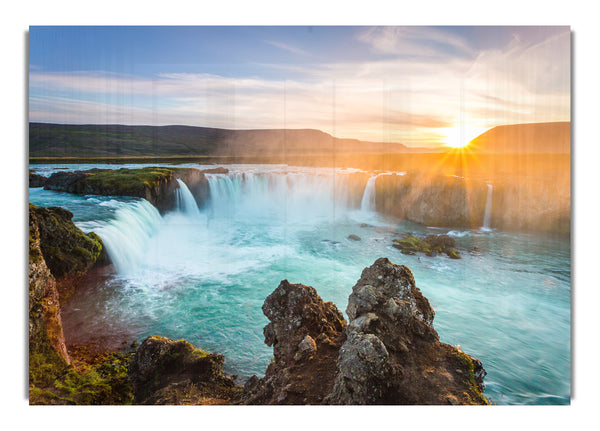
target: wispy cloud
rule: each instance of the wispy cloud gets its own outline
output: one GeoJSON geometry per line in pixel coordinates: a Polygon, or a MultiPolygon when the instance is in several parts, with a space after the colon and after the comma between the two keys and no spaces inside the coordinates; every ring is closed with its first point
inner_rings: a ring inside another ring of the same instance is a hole
{"type": "Polygon", "coordinates": [[[283,42],[266,40],[267,41],[263,41],[268,44],[297,55],[305,56],[309,56],[312,54],[309,52],[304,50],[283,42]]]}
{"type": "Polygon", "coordinates": [[[469,43],[463,38],[452,33],[437,28],[425,27],[375,27],[366,30],[358,35],[358,40],[365,43],[369,44],[374,50],[382,53],[393,54],[397,56],[414,57],[446,57],[455,56],[458,54],[471,56],[476,53],[469,43]]]}

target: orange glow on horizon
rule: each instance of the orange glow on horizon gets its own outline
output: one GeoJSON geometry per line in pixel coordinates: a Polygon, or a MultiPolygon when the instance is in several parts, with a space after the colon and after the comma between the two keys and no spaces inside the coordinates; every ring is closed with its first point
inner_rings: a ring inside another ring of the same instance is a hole
{"type": "Polygon", "coordinates": [[[440,130],[441,138],[444,143],[444,146],[453,149],[467,148],[471,141],[481,134],[488,130],[487,129],[463,123],[459,123],[453,127],[440,130]]]}

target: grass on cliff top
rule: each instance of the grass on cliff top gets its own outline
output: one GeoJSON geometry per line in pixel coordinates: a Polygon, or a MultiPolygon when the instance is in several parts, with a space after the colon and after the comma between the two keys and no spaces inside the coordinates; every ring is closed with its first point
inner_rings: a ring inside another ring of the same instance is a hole
{"type": "Polygon", "coordinates": [[[151,167],[136,169],[123,168],[118,170],[110,170],[92,173],[86,178],[86,182],[93,187],[99,187],[104,189],[117,190],[124,192],[133,193],[137,191],[143,191],[145,187],[151,188],[160,182],[169,179],[175,170],[171,168],[151,167]]]}

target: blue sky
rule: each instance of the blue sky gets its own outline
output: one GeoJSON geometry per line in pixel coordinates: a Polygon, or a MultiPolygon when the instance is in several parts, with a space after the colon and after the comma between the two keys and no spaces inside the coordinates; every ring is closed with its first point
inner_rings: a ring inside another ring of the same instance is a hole
{"type": "Polygon", "coordinates": [[[29,27],[29,120],[61,123],[180,124],[238,129],[273,128],[317,128],[339,137],[350,137],[373,141],[400,142],[410,146],[438,146],[472,138],[496,124],[570,120],[570,32],[568,27],[164,27],[29,27]]]}

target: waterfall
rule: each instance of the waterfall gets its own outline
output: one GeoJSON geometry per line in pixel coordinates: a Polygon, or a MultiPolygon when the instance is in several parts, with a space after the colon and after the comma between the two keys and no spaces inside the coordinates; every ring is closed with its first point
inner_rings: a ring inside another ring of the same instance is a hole
{"type": "Polygon", "coordinates": [[[369,178],[366,184],[363,195],[361,203],[361,211],[376,211],[376,189],[375,189],[377,174],[369,178]]]}
{"type": "Polygon", "coordinates": [[[196,201],[193,195],[189,189],[183,181],[177,178],[178,185],[179,183],[179,188],[175,191],[176,195],[176,199],[177,209],[187,216],[195,218],[200,218],[200,213],[196,201]]]}
{"type": "Polygon", "coordinates": [[[160,214],[156,208],[146,200],[142,200],[127,207],[117,210],[114,220],[96,231],[102,240],[109,256],[118,272],[123,273],[134,269],[142,260],[150,239],[162,221],[160,214]]]}
{"type": "Polygon", "coordinates": [[[491,230],[490,228],[490,224],[492,205],[492,199],[493,187],[491,184],[487,184],[488,188],[484,217],[482,229],[485,230],[491,230]]]}
{"type": "Polygon", "coordinates": [[[217,174],[206,174],[209,183],[210,197],[209,209],[210,217],[220,217],[260,221],[271,220],[278,223],[288,221],[306,222],[310,219],[335,219],[351,208],[352,192],[349,187],[349,174],[322,174],[289,172],[284,174],[278,173],[260,173],[247,172],[243,173],[217,174]]]}

